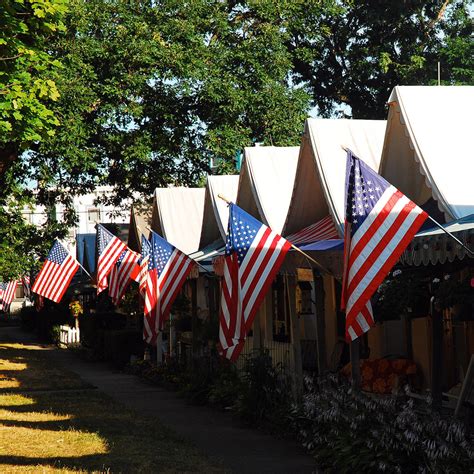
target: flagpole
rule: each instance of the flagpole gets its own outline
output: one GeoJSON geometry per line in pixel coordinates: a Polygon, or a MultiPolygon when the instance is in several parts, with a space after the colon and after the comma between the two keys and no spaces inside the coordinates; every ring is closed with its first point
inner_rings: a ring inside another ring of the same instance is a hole
{"type": "MultiPolygon", "coordinates": [[[[288,242],[293,249],[297,251],[305,257],[312,262],[321,270],[325,273],[330,274],[331,274],[331,272],[321,264],[309,255],[296,246],[290,242],[288,240],[288,242]]],[[[222,195],[218,193],[218,197],[227,203],[228,205],[232,203],[233,202],[227,199],[222,195]]]]}
{"type": "MultiPolygon", "coordinates": [[[[206,273],[211,274],[213,273],[208,270],[202,265],[194,259],[192,258],[187,254],[183,252],[179,249],[177,249],[185,255],[197,265],[205,271],[206,273]]],[[[148,226],[146,228],[151,232],[155,232],[148,226]]]]}
{"type": "Polygon", "coordinates": [[[456,237],[450,232],[445,229],[442,225],[429,215],[428,214],[428,218],[438,227],[460,245],[469,253],[474,256],[474,251],[470,249],[466,246],[456,237]]]}

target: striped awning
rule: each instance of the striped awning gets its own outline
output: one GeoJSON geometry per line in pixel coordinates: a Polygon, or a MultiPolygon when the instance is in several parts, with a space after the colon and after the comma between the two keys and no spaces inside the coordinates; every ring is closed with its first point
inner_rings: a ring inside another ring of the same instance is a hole
{"type": "Polygon", "coordinates": [[[327,216],[319,221],[297,232],[286,237],[286,239],[295,245],[302,245],[324,240],[339,239],[340,237],[337,229],[331,217],[327,216]]]}

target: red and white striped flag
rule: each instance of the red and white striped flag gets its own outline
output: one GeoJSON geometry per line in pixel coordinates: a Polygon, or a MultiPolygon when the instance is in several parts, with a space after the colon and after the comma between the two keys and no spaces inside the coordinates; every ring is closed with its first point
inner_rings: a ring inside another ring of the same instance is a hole
{"type": "Polygon", "coordinates": [[[60,242],[56,240],[41,270],[36,279],[32,288],[32,292],[49,299],[57,303],[60,302],[71,281],[79,267],[79,263],[70,254],[60,242]]]}
{"type": "Polygon", "coordinates": [[[157,332],[155,328],[156,324],[156,315],[153,310],[156,305],[157,295],[156,288],[154,283],[156,280],[152,271],[150,264],[152,249],[150,241],[146,237],[142,235],[141,258],[140,265],[141,269],[140,273],[139,290],[144,302],[143,339],[149,344],[156,345],[157,332]]]}
{"type": "Polygon", "coordinates": [[[154,315],[155,327],[156,333],[163,330],[165,324],[169,317],[171,307],[194,265],[194,261],[185,254],[176,248],[156,233],[152,231],[151,244],[151,253],[149,261],[145,305],[145,312],[149,312],[154,315]]]}
{"type": "Polygon", "coordinates": [[[123,297],[130,283],[137,277],[139,265],[138,266],[139,255],[131,250],[127,247],[122,253],[109,274],[109,296],[111,297],[113,304],[117,306],[123,297]]]}
{"type": "Polygon", "coordinates": [[[346,217],[345,222],[343,290],[341,306],[346,310],[346,339],[350,342],[368,331],[374,323],[370,299],[424,222],[428,216],[424,211],[397,189],[380,176],[361,160],[348,151],[346,174],[346,217]]]}
{"type": "Polygon", "coordinates": [[[247,333],[251,328],[255,315],[292,244],[285,239],[232,203],[229,206],[229,221],[224,263],[224,272],[222,284],[219,339],[220,351],[223,356],[233,361],[237,359],[243,347],[247,333]]]}
{"type": "Polygon", "coordinates": [[[15,280],[8,283],[4,283],[0,284],[0,310],[7,312],[9,311],[11,303],[15,297],[16,290],[18,281],[15,280]]]}
{"type": "Polygon", "coordinates": [[[339,239],[339,234],[330,215],[308,226],[297,232],[285,238],[295,245],[306,244],[318,241],[325,240],[339,239]]]}
{"type": "Polygon", "coordinates": [[[97,252],[98,256],[97,265],[97,294],[98,294],[107,288],[107,277],[122,253],[127,247],[124,243],[99,223],[97,226],[97,252]]]}

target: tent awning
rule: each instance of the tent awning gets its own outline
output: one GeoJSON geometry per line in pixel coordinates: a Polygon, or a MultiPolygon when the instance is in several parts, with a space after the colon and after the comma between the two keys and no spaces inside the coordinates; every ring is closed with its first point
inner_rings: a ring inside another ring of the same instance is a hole
{"type": "Polygon", "coordinates": [[[219,238],[223,239],[221,243],[225,241],[227,229],[229,213],[227,203],[218,197],[219,193],[232,202],[236,201],[239,178],[239,175],[220,175],[218,176],[208,176],[206,186],[202,228],[199,247],[205,247],[219,238]]]}
{"type": "Polygon", "coordinates": [[[298,159],[299,147],[256,146],[244,148],[244,160],[241,171],[237,199],[236,203],[246,211],[264,223],[280,235],[282,232],[291,198],[298,159]]]}
{"type": "Polygon", "coordinates": [[[447,221],[469,215],[474,212],[474,193],[472,183],[474,172],[474,158],[472,150],[472,111],[474,107],[474,86],[398,86],[393,89],[388,102],[390,106],[384,145],[379,173],[416,203],[421,206],[431,198],[436,200],[439,208],[444,214],[447,221]]]}
{"type": "MultiPolygon", "coordinates": [[[[462,260],[467,256],[473,258],[462,246],[458,244],[447,234],[437,227],[418,233],[402,255],[400,259],[400,263],[413,266],[442,264],[456,260],[462,260]]],[[[443,226],[446,230],[452,233],[467,247],[474,250],[474,214],[465,217],[449,223],[443,226]]]]}
{"type": "Polygon", "coordinates": [[[155,190],[155,196],[153,206],[152,225],[152,229],[181,251],[187,254],[194,252],[199,248],[203,219],[205,188],[171,187],[173,188],[159,188],[155,190]]]}
{"type": "Polygon", "coordinates": [[[310,119],[306,119],[305,130],[300,151],[293,191],[284,229],[284,234],[292,234],[330,215],[342,235],[342,228],[345,212],[344,207],[346,164],[346,158],[347,154],[343,147],[350,149],[376,171],[379,167],[386,122],[381,120],[310,119]]]}

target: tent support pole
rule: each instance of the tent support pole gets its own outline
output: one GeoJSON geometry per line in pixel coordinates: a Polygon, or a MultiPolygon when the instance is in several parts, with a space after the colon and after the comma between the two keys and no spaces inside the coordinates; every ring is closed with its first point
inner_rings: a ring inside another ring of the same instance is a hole
{"type": "Polygon", "coordinates": [[[470,255],[474,255],[474,251],[470,249],[466,246],[456,237],[450,232],[445,229],[442,225],[430,216],[428,214],[428,218],[438,227],[445,233],[449,236],[466,250],[470,255]]]}

